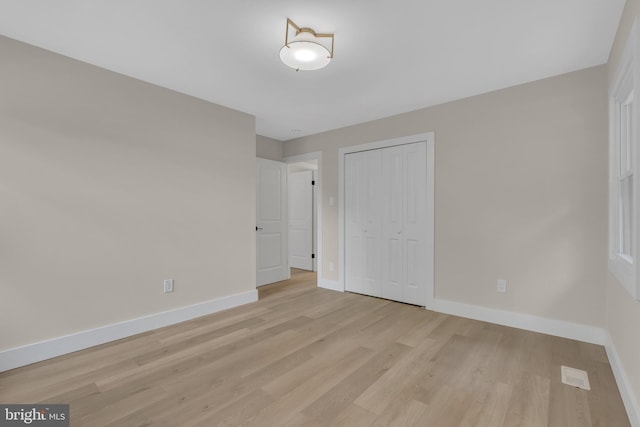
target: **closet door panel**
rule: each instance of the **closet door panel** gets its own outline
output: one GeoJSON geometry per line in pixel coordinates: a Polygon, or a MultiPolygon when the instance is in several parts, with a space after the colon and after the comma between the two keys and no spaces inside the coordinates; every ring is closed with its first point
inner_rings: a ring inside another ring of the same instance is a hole
{"type": "Polygon", "coordinates": [[[388,299],[403,301],[404,265],[403,230],[404,213],[404,188],[405,184],[404,173],[404,148],[400,146],[382,149],[382,171],[381,169],[383,198],[382,209],[382,228],[384,252],[382,263],[382,296],[388,299]]]}
{"type": "Polygon", "coordinates": [[[381,219],[382,195],[381,186],[382,184],[380,175],[382,156],[381,150],[364,151],[365,156],[364,183],[363,187],[365,190],[363,219],[364,217],[363,233],[365,241],[364,252],[365,273],[364,288],[366,294],[378,297],[382,296],[382,270],[381,266],[382,256],[382,228],[381,219]]]}
{"type": "Polygon", "coordinates": [[[404,171],[405,187],[404,215],[403,222],[404,249],[405,253],[404,260],[405,281],[403,288],[403,302],[420,305],[424,305],[426,301],[426,285],[427,273],[424,260],[426,259],[426,161],[426,143],[417,143],[403,146],[405,167],[404,171]]]}
{"type": "Polygon", "coordinates": [[[362,227],[364,212],[364,170],[365,156],[361,153],[354,153],[345,156],[345,253],[345,280],[346,290],[361,293],[364,291],[363,257],[363,238],[362,227]]]}

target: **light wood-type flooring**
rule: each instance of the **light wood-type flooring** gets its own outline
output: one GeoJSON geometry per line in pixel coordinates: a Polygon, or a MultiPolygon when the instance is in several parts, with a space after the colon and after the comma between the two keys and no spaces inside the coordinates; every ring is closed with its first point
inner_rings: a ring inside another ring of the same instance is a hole
{"type": "Polygon", "coordinates": [[[622,427],[630,426],[603,347],[432,312],[421,308],[370,297],[315,288],[315,274],[296,270],[292,280],[260,288],[258,302],[0,374],[0,403],[70,403],[72,426],[360,426],[500,427],[533,426],[575,427],[582,426],[622,427]],[[588,371],[592,390],[587,392],[560,383],[560,368],[562,364],[588,371]]]}

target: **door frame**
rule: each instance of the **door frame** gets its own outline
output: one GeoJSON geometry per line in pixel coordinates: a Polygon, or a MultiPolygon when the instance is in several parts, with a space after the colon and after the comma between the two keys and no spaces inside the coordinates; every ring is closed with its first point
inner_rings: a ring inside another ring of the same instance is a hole
{"type": "Polygon", "coordinates": [[[322,234],[323,223],[322,218],[322,178],[323,172],[322,155],[322,151],[317,151],[298,155],[288,156],[284,158],[284,162],[288,165],[294,163],[305,162],[317,160],[317,173],[314,191],[314,204],[313,209],[316,216],[316,225],[314,239],[316,243],[315,264],[317,271],[317,285],[324,282],[322,271],[323,271],[322,264],[323,245],[322,234]]]}
{"type": "Polygon", "coordinates": [[[431,273],[427,275],[427,292],[425,296],[424,305],[427,309],[432,309],[434,305],[434,289],[435,272],[434,268],[435,242],[434,224],[435,190],[434,182],[435,176],[435,132],[430,132],[408,136],[389,139],[339,148],[339,188],[338,211],[338,227],[339,235],[338,245],[339,279],[338,290],[345,291],[345,155],[352,153],[426,141],[427,171],[427,192],[426,196],[427,212],[427,246],[426,250],[427,256],[427,271],[431,273]]]}

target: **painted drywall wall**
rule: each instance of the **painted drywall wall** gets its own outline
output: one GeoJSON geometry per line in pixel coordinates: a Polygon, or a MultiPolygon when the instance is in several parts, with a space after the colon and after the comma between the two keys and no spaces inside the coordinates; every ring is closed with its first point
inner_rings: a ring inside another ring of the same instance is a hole
{"type": "Polygon", "coordinates": [[[0,195],[2,199],[0,236],[0,350],[10,348],[255,289],[255,117],[142,82],[18,42],[0,36],[0,195]],[[161,288],[166,277],[175,279],[175,292],[164,295],[161,288]]]}
{"type": "MultiPolygon", "coordinates": [[[[612,274],[609,274],[606,286],[606,326],[618,357],[618,361],[624,372],[626,386],[632,393],[628,393],[629,398],[635,400],[636,416],[640,414],[637,409],[640,408],[640,342],[637,328],[640,323],[640,303],[632,298],[612,274]]],[[[619,384],[622,391],[624,385],[619,384]]]]}
{"type": "Polygon", "coordinates": [[[284,143],[280,141],[260,135],[256,135],[256,157],[279,161],[283,161],[284,157],[284,143]]]}
{"type": "Polygon", "coordinates": [[[285,156],[315,151],[323,151],[323,275],[325,279],[338,280],[338,148],[431,131],[435,131],[435,292],[437,298],[596,326],[604,325],[604,283],[606,279],[607,182],[606,67],[600,66],[350,127],[285,142],[285,156]],[[496,292],[496,279],[507,279],[508,290],[504,295],[496,292]],[[332,207],[328,201],[331,197],[337,202],[332,207]],[[337,268],[330,272],[329,263],[337,268]]]}
{"type": "MultiPolygon", "coordinates": [[[[640,339],[638,339],[638,325],[640,325],[640,302],[636,301],[624,290],[622,286],[613,275],[609,273],[606,288],[606,325],[627,378],[627,384],[635,396],[635,407],[640,409],[640,339]]],[[[610,86],[619,66],[624,48],[634,21],[640,14],[640,0],[628,0],[625,7],[610,55],[608,65],[608,80],[610,86]]]]}

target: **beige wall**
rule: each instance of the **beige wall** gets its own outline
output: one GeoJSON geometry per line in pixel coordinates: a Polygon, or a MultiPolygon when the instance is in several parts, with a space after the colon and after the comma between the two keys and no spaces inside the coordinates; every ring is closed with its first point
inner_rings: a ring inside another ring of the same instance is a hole
{"type": "MultiPolygon", "coordinates": [[[[640,408],[640,341],[638,333],[638,325],[640,325],[640,302],[634,300],[618,282],[612,274],[608,274],[606,293],[607,306],[606,313],[606,324],[619,357],[621,363],[629,381],[629,386],[635,394],[636,400],[636,407],[640,408]]],[[[610,85],[620,62],[622,53],[633,22],[640,13],[640,0],[628,0],[625,7],[608,63],[608,78],[610,85]]]]}
{"type": "Polygon", "coordinates": [[[2,200],[0,250],[0,350],[255,289],[255,132],[254,117],[212,104],[0,37],[0,194],[2,200]],[[175,278],[175,293],[166,295],[161,292],[164,278],[175,278]]]}
{"type": "Polygon", "coordinates": [[[279,161],[283,161],[284,155],[284,143],[280,141],[260,135],[256,135],[256,157],[279,161]]]}
{"type": "Polygon", "coordinates": [[[338,206],[329,207],[328,198],[338,196],[338,148],[346,146],[431,131],[435,132],[436,157],[435,162],[435,285],[438,298],[597,326],[604,326],[604,283],[606,279],[607,106],[606,101],[606,67],[600,66],[425,109],[286,142],[285,156],[317,151],[323,151],[323,276],[336,281],[339,273],[329,271],[328,262],[338,266],[338,206]],[[501,295],[495,291],[497,278],[507,279],[509,292],[501,295]]]}

